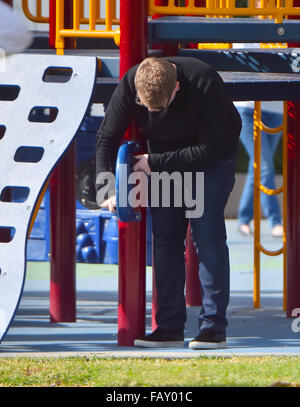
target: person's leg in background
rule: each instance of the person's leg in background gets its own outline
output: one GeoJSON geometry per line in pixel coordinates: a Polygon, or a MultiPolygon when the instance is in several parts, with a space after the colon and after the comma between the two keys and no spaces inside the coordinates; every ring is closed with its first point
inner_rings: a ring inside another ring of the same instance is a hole
{"type": "MultiPolygon", "coordinates": [[[[262,145],[261,168],[261,184],[270,189],[276,189],[275,179],[274,156],[277,147],[282,136],[282,132],[274,134],[266,133],[262,132],[262,145]]],[[[261,203],[264,214],[268,220],[274,237],[282,237],[283,231],[280,207],[278,197],[265,194],[266,193],[261,193],[261,203]]],[[[281,125],[282,121],[282,114],[266,111],[262,111],[262,120],[265,125],[271,128],[275,128],[281,125]]]]}
{"type": "MultiPolygon", "coordinates": [[[[240,202],[238,215],[239,223],[239,229],[242,234],[248,235],[252,234],[249,223],[253,218],[254,178],[254,168],[253,170],[254,154],[253,127],[253,110],[247,108],[240,111],[243,121],[243,127],[240,139],[249,156],[248,173],[240,202]]],[[[261,132],[261,184],[270,189],[275,189],[275,184],[274,155],[282,133],[272,134],[261,132]]],[[[272,231],[272,235],[276,237],[282,236],[281,216],[278,198],[275,196],[268,195],[262,192],[261,195],[261,203],[264,215],[268,218],[272,231]]],[[[262,120],[265,125],[272,128],[278,127],[282,121],[282,114],[264,111],[262,113],[262,120]]]]}
{"type": "Polygon", "coordinates": [[[251,230],[249,225],[251,220],[253,219],[253,186],[254,182],[253,163],[254,158],[253,137],[253,108],[241,107],[238,109],[242,119],[242,128],[240,136],[240,140],[246,151],[249,157],[248,170],[246,179],[245,183],[240,200],[238,212],[239,229],[243,234],[247,235],[251,235],[251,230]]]}

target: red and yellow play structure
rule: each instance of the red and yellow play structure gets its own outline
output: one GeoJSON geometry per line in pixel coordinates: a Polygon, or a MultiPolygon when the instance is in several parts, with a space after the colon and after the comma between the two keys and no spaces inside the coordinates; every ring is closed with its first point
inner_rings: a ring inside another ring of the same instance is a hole
{"type": "MultiPolygon", "coordinates": [[[[63,55],[77,55],[76,42],[80,39],[111,39],[119,49],[113,63],[120,79],[130,67],[141,62],[152,49],[165,55],[186,53],[197,57],[216,61],[216,67],[225,66],[221,73],[229,92],[234,100],[255,100],[254,125],[255,153],[254,288],[253,299],[255,308],[260,306],[260,253],[284,256],[283,285],[283,306],[289,317],[294,308],[300,307],[300,268],[298,252],[300,244],[300,74],[291,71],[291,63],[299,54],[291,51],[300,44],[300,2],[296,0],[263,0],[259,2],[249,0],[245,7],[238,7],[235,0],[116,0],[69,0],[49,0],[49,11],[43,14],[42,0],[35,0],[35,8],[31,9],[28,0],[22,0],[24,14],[30,21],[49,25],[49,47],[59,57],[63,55]],[[260,100],[284,100],[284,122],[280,128],[283,132],[283,186],[275,191],[267,190],[260,182],[260,130],[275,132],[279,129],[267,129],[261,121],[260,100]],[[270,194],[284,193],[284,224],[283,248],[273,253],[262,247],[260,236],[260,191],[270,194]],[[246,51],[258,62],[256,73],[238,69],[247,61],[237,57],[237,51],[223,46],[233,42],[253,42],[265,44],[273,43],[272,47],[262,49],[259,55],[256,51],[246,51]],[[276,62],[279,57],[284,66],[279,73],[276,62]],[[264,71],[259,71],[259,65],[266,67],[264,71]]],[[[49,181],[51,200],[51,235],[51,268],[50,313],[52,322],[70,322],[76,320],[75,263],[75,211],[74,207],[75,193],[73,183],[69,181],[74,179],[75,148],[72,143],[56,167],[49,181]]],[[[118,339],[119,345],[132,346],[134,338],[144,335],[145,327],[146,216],[146,211],[142,208],[142,220],[138,222],[119,222],[119,296],[118,339]]],[[[186,258],[187,271],[186,298],[188,306],[201,304],[196,254],[188,231],[186,258]]],[[[133,123],[124,136],[128,140],[137,140],[143,147],[143,142],[133,123]]],[[[98,58],[99,73],[106,63],[105,55],[91,53],[98,58]]],[[[155,294],[155,282],[153,282],[153,313],[156,307],[155,294]]],[[[111,73],[112,82],[116,85],[118,78],[111,73]]],[[[84,55],[90,55],[87,48],[84,55]]]]}

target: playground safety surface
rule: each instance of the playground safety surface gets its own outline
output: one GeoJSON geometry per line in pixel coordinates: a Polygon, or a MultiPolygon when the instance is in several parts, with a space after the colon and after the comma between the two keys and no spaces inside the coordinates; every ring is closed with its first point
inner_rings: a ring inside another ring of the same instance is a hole
{"type": "MultiPolygon", "coordinates": [[[[198,332],[197,318],[201,307],[195,306],[187,308],[188,317],[185,332],[185,344],[184,348],[162,349],[147,349],[118,346],[117,342],[118,336],[117,318],[118,306],[118,274],[116,265],[98,264],[77,264],[77,321],[70,323],[49,323],[49,263],[28,263],[25,287],[18,311],[8,332],[0,345],[0,357],[54,357],[93,355],[100,357],[141,357],[186,358],[202,356],[218,356],[222,357],[279,355],[286,356],[300,356],[300,320],[287,318],[282,303],[282,256],[271,257],[261,254],[261,307],[256,310],[253,306],[253,238],[241,236],[237,231],[237,222],[233,220],[226,220],[231,264],[231,297],[228,311],[227,348],[213,351],[203,350],[189,350],[188,343],[198,332]]],[[[275,250],[282,246],[281,239],[271,238],[268,222],[262,221],[262,241],[266,248],[275,250]]],[[[147,333],[151,331],[151,296],[152,274],[151,268],[147,268],[146,289],[147,293],[146,326],[147,333]]]]}

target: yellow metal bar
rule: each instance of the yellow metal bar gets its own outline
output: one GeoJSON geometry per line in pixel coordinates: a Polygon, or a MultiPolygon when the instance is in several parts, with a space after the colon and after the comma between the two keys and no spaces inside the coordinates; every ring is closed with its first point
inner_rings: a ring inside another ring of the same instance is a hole
{"type": "Polygon", "coordinates": [[[116,0],[112,0],[111,5],[111,9],[112,19],[115,20],[117,19],[116,14],[116,0]]]}
{"type": "MultiPolygon", "coordinates": [[[[282,23],[283,17],[290,16],[300,16],[300,7],[293,7],[293,0],[287,0],[281,5],[273,0],[262,3],[261,7],[257,7],[254,0],[249,0],[248,7],[236,7],[234,0],[221,0],[217,2],[214,0],[207,0],[205,6],[200,7],[196,7],[194,0],[190,0],[186,6],[175,6],[175,0],[169,0],[168,6],[155,6],[155,0],[149,0],[149,15],[157,14],[168,15],[191,15],[222,16],[226,17],[233,16],[257,16],[265,18],[274,18],[277,23],[282,23]]],[[[42,16],[42,0],[37,0],[36,5],[36,17],[29,11],[28,0],[22,0],[22,5],[24,13],[29,20],[38,23],[49,23],[49,17],[42,16]]],[[[105,24],[105,18],[100,18],[100,0],[89,0],[94,2],[95,18],[95,24],[105,24]]],[[[116,0],[109,1],[112,14],[112,24],[119,24],[119,19],[117,19],[115,10],[116,6],[116,0]]],[[[83,0],[80,0],[81,20],[79,21],[83,24],[89,24],[90,19],[83,16],[83,0]]],[[[94,23],[92,19],[91,25],[94,23]]]]}
{"type": "Polygon", "coordinates": [[[270,256],[275,256],[283,254],[283,308],[286,309],[286,214],[287,167],[287,102],[284,102],[283,125],[271,129],[263,125],[261,119],[261,103],[255,100],[254,119],[254,285],[253,296],[254,308],[260,308],[260,252],[270,256]],[[260,198],[260,191],[261,191],[269,195],[276,195],[283,192],[283,247],[274,251],[268,250],[261,245],[260,223],[261,219],[260,198]],[[277,133],[283,129],[283,186],[276,189],[269,189],[260,184],[261,172],[261,130],[271,133],[277,133]]]}
{"type": "Polygon", "coordinates": [[[95,1],[96,0],[89,0],[89,30],[92,31],[90,32],[95,31],[96,19],[95,1]]]}
{"type": "Polygon", "coordinates": [[[73,29],[78,30],[80,29],[80,21],[82,13],[82,1],[80,0],[72,0],[74,1],[73,6],[73,29]]]}
{"type": "Polygon", "coordinates": [[[112,29],[112,22],[113,14],[112,1],[110,0],[106,0],[105,4],[106,8],[106,12],[105,25],[106,31],[111,31],[112,29]]]}
{"type": "Polygon", "coordinates": [[[64,37],[61,33],[64,27],[64,0],[56,0],[56,51],[58,55],[63,55],[64,53],[64,46],[65,44],[64,37]]]}
{"type": "Polygon", "coordinates": [[[232,43],[198,43],[198,49],[231,49],[232,47],[232,43]]]}
{"type": "Polygon", "coordinates": [[[255,100],[254,117],[254,125],[253,129],[254,139],[254,203],[254,275],[253,298],[254,308],[260,308],[260,237],[261,239],[260,230],[260,220],[261,216],[260,201],[260,188],[259,190],[260,182],[261,160],[261,130],[259,125],[261,121],[261,103],[255,100]]]}
{"type": "Polygon", "coordinates": [[[261,130],[262,130],[267,133],[272,134],[276,134],[282,131],[283,129],[283,124],[275,128],[272,128],[268,127],[262,123],[261,124],[261,130]]]}
{"type": "Polygon", "coordinates": [[[42,11],[41,0],[36,0],[36,12],[37,18],[41,18],[42,16],[42,11]]]}
{"type": "Polygon", "coordinates": [[[101,18],[100,13],[100,0],[89,0],[89,15],[87,18],[84,14],[84,4],[83,0],[73,0],[73,28],[67,30],[64,26],[64,0],[56,0],[56,44],[57,54],[63,55],[64,51],[64,38],[113,38],[116,44],[119,45],[120,39],[120,31],[111,29],[113,24],[118,25],[120,20],[116,18],[116,0],[106,0],[106,14],[105,18],[101,18]],[[96,29],[96,24],[102,25],[105,24],[105,29],[96,29]],[[79,24],[88,24],[88,29],[81,29],[79,24]]]}
{"type": "MultiPolygon", "coordinates": [[[[84,17],[84,0],[79,0],[79,4],[80,3],[78,7],[79,7],[80,19],[83,19],[84,17]]],[[[80,21],[81,23],[81,20],[80,21]]]]}
{"type": "Polygon", "coordinates": [[[258,16],[274,18],[277,23],[281,23],[283,19],[283,16],[290,15],[300,15],[300,7],[294,7],[291,1],[286,1],[284,5],[277,4],[273,1],[266,2],[260,7],[256,6],[255,0],[249,0],[248,7],[236,7],[235,2],[230,1],[230,2],[207,0],[206,5],[201,7],[196,7],[194,3],[190,1],[186,7],[180,7],[176,6],[174,0],[169,0],[167,6],[155,6],[155,0],[149,0],[149,14],[151,15],[155,14],[170,15],[191,15],[224,16],[228,15],[237,16],[258,16]]]}
{"type": "Polygon", "coordinates": [[[260,46],[260,48],[287,48],[287,43],[261,43],[260,46]]]}
{"type": "Polygon", "coordinates": [[[94,31],[92,32],[88,30],[72,30],[62,29],[64,30],[60,30],[60,33],[61,37],[66,37],[70,38],[74,37],[87,38],[102,38],[100,37],[107,38],[114,38],[117,33],[116,31],[94,31]]]}
{"type": "Polygon", "coordinates": [[[95,14],[96,22],[97,24],[97,19],[101,18],[100,17],[100,6],[101,0],[97,0],[95,4],[95,14]]]}
{"type": "Polygon", "coordinates": [[[258,247],[260,251],[267,255],[271,256],[275,256],[279,255],[283,253],[283,247],[275,251],[268,250],[261,245],[258,246],[258,247]]]}
{"type": "Polygon", "coordinates": [[[260,191],[261,191],[268,195],[273,196],[283,192],[283,186],[276,189],[271,189],[264,187],[266,186],[260,185],[259,187],[260,191]]]}
{"type": "Polygon", "coordinates": [[[49,17],[46,17],[42,16],[41,9],[41,0],[40,0],[36,3],[37,9],[36,15],[33,15],[29,9],[28,0],[22,0],[22,8],[25,16],[31,21],[37,23],[49,23],[49,17]]]}

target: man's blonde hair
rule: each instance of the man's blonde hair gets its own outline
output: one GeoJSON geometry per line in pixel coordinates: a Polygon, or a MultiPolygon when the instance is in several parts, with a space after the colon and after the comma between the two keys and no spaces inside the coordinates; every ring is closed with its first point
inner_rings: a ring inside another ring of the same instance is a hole
{"type": "Polygon", "coordinates": [[[153,57],[145,59],[138,67],[135,77],[135,85],[138,95],[147,106],[152,107],[157,107],[162,105],[170,97],[176,86],[177,76],[175,67],[167,60],[153,57]]]}

